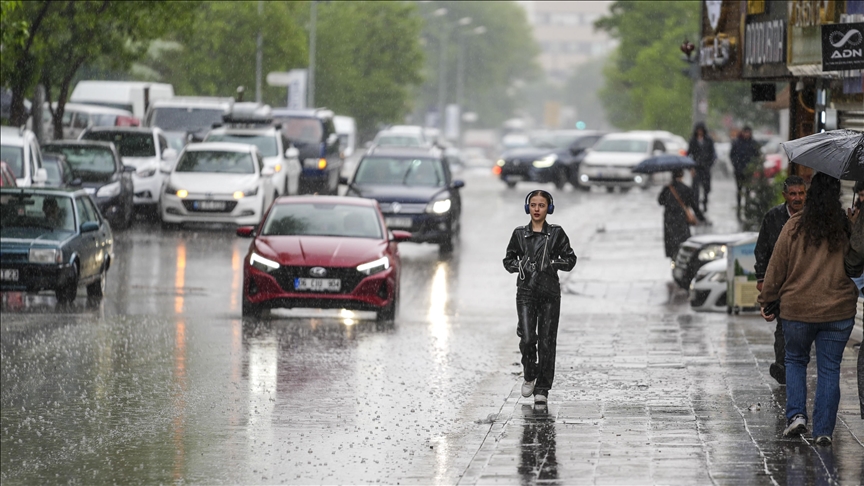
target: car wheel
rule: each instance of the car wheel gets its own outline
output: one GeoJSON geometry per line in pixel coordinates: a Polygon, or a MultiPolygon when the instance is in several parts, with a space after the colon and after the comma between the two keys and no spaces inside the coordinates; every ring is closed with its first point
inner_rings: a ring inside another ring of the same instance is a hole
{"type": "Polygon", "coordinates": [[[263,309],[262,305],[252,303],[247,301],[244,296],[241,308],[242,316],[244,318],[248,318],[257,319],[262,315],[263,309]]]}
{"type": "Polygon", "coordinates": [[[439,253],[443,255],[447,255],[451,254],[454,250],[455,242],[454,243],[455,236],[452,232],[447,235],[446,239],[439,243],[439,253]]]}
{"type": "Polygon", "coordinates": [[[171,231],[179,229],[179,224],[162,221],[161,222],[161,227],[162,229],[167,231],[171,231]]]}
{"type": "Polygon", "coordinates": [[[512,188],[511,189],[516,187],[516,182],[514,181],[505,181],[506,184],[508,188],[512,188]]]}
{"type": "Polygon", "coordinates": [[[566,175],[563,171],[560,171],[557,175],[554,184],[557,190],[563,190],[565,186],[568,181],[568,179],[566,175]]]}
{"type": "Polygon", "coordinates": [[[606,189],[607,193],[613,193],[614,191],[614,186],[606,186],[606,189]]]}
{"type": "Polygon", "coordinates": [[[78,283],[78,278],[79,274],[77,265],[72,264],[73,273],[68,283],[64,286],[56,289],[55,293],[58,303],[73,303],[77,295],[78,283]]]}
{"type": "Polygon", "coordinates": [[[99,299],[103,298],[107,277],[107,272],[104,267],[97,281],[87,285],[86,287],[88,299],[99,299]]]}
{"type": "Polygon", "coordinates": [[[397,289],[394,298],[390,305],[386,306],[379,311],[376,316],[376,320],[381,321],[386,321],[390,322],[395,320],[398,310],[399,294],[397,289]]]}

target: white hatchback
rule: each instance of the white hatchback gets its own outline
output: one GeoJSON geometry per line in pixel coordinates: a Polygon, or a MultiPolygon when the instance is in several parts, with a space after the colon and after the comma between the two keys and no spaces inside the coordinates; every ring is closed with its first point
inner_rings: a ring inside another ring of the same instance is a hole
{"type": "Polygon", "coordinates": [[[177,163],[168,177],[160,198],[160,213],[164,228],[188,222],[221,223],[240,225],[257,225],[274,199],[277,192],[273,185],[273,170],[265,166],[262,156],[255,145],[217,142],[192,144],[188,145],[181,154],[177,163]]]}

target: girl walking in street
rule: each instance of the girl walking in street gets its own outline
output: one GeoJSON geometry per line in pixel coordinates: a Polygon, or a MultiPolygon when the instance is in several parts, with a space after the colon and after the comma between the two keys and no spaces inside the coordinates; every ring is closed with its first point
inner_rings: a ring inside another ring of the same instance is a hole
{"type": "Polygon", "coordinates": [[[761,314],[769,322],[774,320],[776,311],[768,310],[778,299],[786,346],[786,411],[787,425],[784,436],[802,435],[807,429],[807,370],[812,346],[815,342],[818,374],[813,415],[813,436],[817,445],[826,446],[831,444],[840,398],[839,375],[844,349],[853,328],[859,291],[847,274],[844,264],[844,256],[849,246],[849,222],[840,202],[840,181],[822,173],[817,173],[812,179],[803,210],[791,216],[781,232],[771,257],[758,301],[762,307],[761,314]]]}
{"type": "Polygon", "coordinates": [[[540,189],[529,193],[525,199],[524,210],[531,218],[530,224],[515,228],[508,244],[503,264],[508,272],[518,274],[516,299],[518,322],[517,335],[520,339],[524,380],[521,391],[523,397],[530,397],[533,393],[535,404],[545,404],[554,379],[557,333],[560,309],[560,286],[557,274],[558,270],[570,271],[575,266],[577,258],[570,246],[569,240],[562,227],[546,222],[547,214],[553,214],[555,207],[551,194],[540,189]]]}

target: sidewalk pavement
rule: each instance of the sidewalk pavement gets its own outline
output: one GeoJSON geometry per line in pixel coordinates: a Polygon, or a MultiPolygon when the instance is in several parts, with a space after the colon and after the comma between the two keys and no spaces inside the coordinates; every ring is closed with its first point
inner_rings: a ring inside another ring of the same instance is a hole
{"type": "MultiPolygon", "coordinates": [[[[558,340],[556,379],[547,406],[534,406],[532,399],[520,397],[521,379],[516,381],[461,479],[459,484],[748,484],[864,484],[864,424],[858,409],[855,363],[860,330],[845,351],[841,375],[842,397],[832,447],[816,447],[810,437],[783,439],[785,390],[767,374],[773,358],[773,325],[756,316],[693,313],[682,291],[669,292],[670,269],[662,254],[662,230],[650,222],[650,212],[660,212],[650,207],[645,214],[631,216],[635,224],[609,224],[580,243],[580,264],[566,284],[558,340]]],[[[724,231],[735,231],[733,181],[717,180],[709,214],[724,231]]],[[[815,379],[815,358],[811,363],[808,384],[811,411],[815,379]]]]}

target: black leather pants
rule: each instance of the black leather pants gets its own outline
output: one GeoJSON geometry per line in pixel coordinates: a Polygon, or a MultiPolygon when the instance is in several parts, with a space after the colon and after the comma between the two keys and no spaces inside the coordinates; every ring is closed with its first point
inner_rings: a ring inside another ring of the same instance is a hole
{"type": "Polygon", "coordinates": [[[560,312],[560,297],[552,299],[541,299],[531,296],[517,294],[517,308],[518,320],[517,335],[520,339],[519,347],[521,352],[524,378],[527,382],[536,378],[534,393],[547,396],[553,382],[555,367],[558,325],[560,312]]]}

